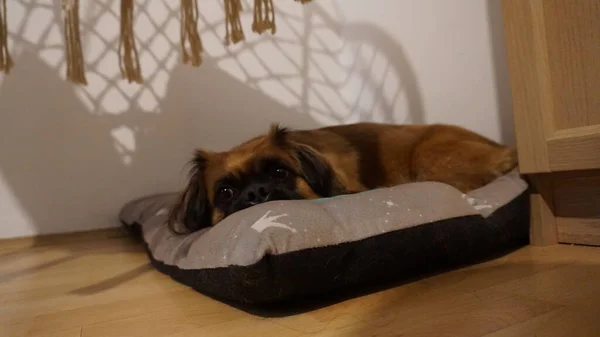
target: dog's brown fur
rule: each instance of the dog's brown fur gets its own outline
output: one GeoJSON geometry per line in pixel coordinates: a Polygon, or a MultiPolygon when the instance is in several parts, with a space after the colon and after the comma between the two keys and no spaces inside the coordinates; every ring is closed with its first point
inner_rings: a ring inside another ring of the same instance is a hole
{"type": "Polygon", "coordinates": [[[388,187],[410,182],[427,181],[436,181],[449,184],[464,192],[479,188],[517,166],[516,150],[501,145],[463,128],[446,125],[394,125],[370,123],[349,124],[318,129],[289,131],[273,125],[268,134],[256,137],[228,151],[216,153],[201,150],[197,151],[194,161],[194,167],[189,183],[171,214],[171,224],[178,218],[183,218],[187,228],[193,230],[199,226],[192,218],[199,218],[210,208],[210,222],[213,226],[224,218],[223,213],[214,208],[214,184],[226,175],[234,176],[251,171],[259,158],[274,157],[292,167],[298,174],[296,181],[296,192],[307,199],[357,192],[383,187],[388,187]],[[318,165],[323,164],[332,175],[326,177],[329,189],[325,195],[314,190],[303,172],[303,159],[308,157],[318,165]],[[199,202],[206,202],[204,209],[190,210],[199,202]],[[199,194],[203,200],[196,200],[199,194]]]}

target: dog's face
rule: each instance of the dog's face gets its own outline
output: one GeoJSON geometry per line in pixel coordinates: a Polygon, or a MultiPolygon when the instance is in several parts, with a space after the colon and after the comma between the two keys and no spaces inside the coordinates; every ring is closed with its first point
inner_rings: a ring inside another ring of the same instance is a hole
{"type": "Polygon", "coordinates": [[[169,223],[172,229],[175,221],[179,220],[189,232],[216,224],[226,217],[236,212],[261,203],[276,200],[311,199],[339,194],[340,190],[332,168],[324,157],[313,148],[293,141],[289,139],[287,130],[274,125],[268,134],[255,138],[228,151],[217,153],[198,150],[193,158],[189,181],[179,200],[172,210],[169,223]]]}

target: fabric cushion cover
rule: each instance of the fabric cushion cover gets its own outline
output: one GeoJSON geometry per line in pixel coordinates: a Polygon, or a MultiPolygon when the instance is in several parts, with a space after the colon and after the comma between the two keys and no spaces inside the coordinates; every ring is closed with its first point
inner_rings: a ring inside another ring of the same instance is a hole
{"type": "Polygon", "coordinates": [[[172,234],[165,224],[169,208],[175,200],[177,194],[167,193],[148,196],[127,203],[121,210],[120,219],[124,226],[143,240],[153,267],[174,279],[207,295],[224,301],[256,305],[264,305],[323,294],[329,294],[363,286],[408,280],[425,274],[479,262],[528,243],[529,233],[529,208],[528,185],[515,170],[481,188],[465,194],[448,185],[435,182],[419,182],[331,198],[314,200],[276,201],[261,204],[233,214],[217,225],[186,235],[172,234]]]}

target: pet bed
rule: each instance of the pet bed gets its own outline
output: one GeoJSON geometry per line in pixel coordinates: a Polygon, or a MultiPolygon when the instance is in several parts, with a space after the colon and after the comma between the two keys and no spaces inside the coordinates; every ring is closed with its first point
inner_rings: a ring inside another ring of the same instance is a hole
{"type": "Polygon", "coordinates": [[[435,182],[413,183],[355,194],[315,200],[275,201],[255,206],[233,214],[217,225],[186,235],[173,235],[165,225],[170,205],[175,201],[176,194],[154,195],[131,201],[122,208],[120,218],[125,227],[142,238],[153,266],[166,275],[209,296],[225,301],[256,305],[274,303],[371,284],[412,279],[421,275],[481,261],[528,243],[529,217],[528,185],[515,170],[466,195],[448,185],[435,182]]]}

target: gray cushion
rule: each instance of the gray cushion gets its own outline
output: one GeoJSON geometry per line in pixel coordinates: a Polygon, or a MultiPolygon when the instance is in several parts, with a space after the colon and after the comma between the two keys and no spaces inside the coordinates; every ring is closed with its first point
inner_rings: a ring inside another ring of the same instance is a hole
{"type": "Polygon", "coordinates": [[[217,225],[188,235],[173,235],[165,225],[168,210],[175,200],[175,194],[170,193],[148,196],[131,202],[123,207],[119,217],[126,227],[137,231],[145,243],[154,266],[179,281],[209,295],[225,300],[255,303],[276,302],[344,288],[374,281],[390,281],[409,278],[428,272],[477,261],[528,242],[528,186],[516,170],[467,195],[448,185],[435,182],[413,183],[355,194],[315,200],[275,201],[255,206],[230,216],[217,225]]]}

